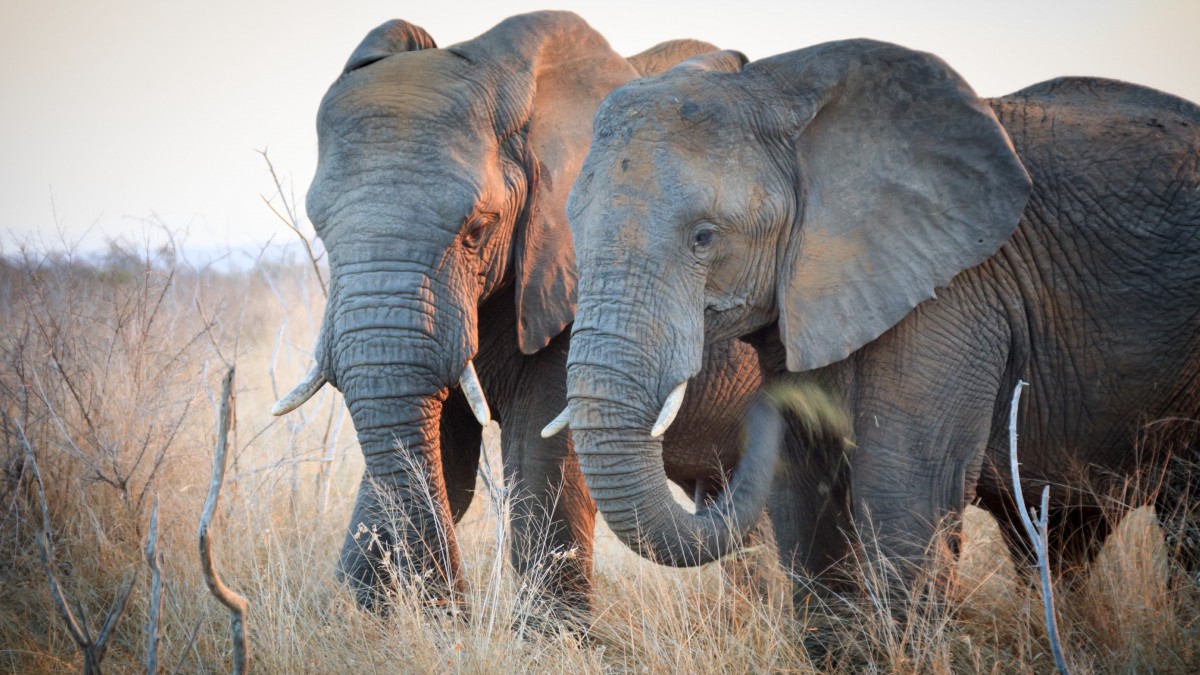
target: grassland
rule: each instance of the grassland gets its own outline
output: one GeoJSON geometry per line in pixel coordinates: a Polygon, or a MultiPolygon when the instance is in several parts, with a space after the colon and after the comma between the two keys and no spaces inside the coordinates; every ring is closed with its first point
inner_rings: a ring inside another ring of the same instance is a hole
{"type": "MultiPolygon", "coordinates": [[[[226,582],[249,599],[250,664],[256,672],[1052,672],[1038,590],[1029,575],[1018,575],[990,515],[968,508],[959,556],[939,545],[937,567],[906,620],[897,623],[870,583],[876,571],[857,567],[864,590],[793,618],[782,573],[774,572],[759,596],[732,582],[715,567],[684,571],[657,567],[634,556],[598,525],[595,621],[586,635],[566,630],[538,629],[537,579],[518,579],[507,567],[503,521],[508,505],[480,482],[475,503],[458,528],[470,590],[468,619],[428,613],[402,594],[386,616],[364,614],[333,580],[333,570],[362,468],[350,422],[338,394],[329,387],[298,412],[278,420],[267,413],[273,401],[305,371],[325,300],[310,265],[259,264],[247,271],[218,273],[181,264],[171,250],[114,244],[110,254],[85,260],[65,253],[9,252],[0,270],[0,672],[66,672],[78,670],[83,659],[55,607],[35,539],[42,517],[27,450],[33,453],[44,478],[56,572],[77,613],[95,634],[121,586],[137,572],[127,608],[113,632],[102,667],[113,672],[143,671],[147,651],[150,583],[143,551],[151,509],[157,501],[166,593],[158,635],[161,670],[168,672],[228,672],[231,652],[228,612],[211,597],[200,574],[195,532],[213,461],[219,380],[236,363],[236,419],[229,470],[215,527],[217,563],[226,582]],[[824,635],[830,651],[814,661],[803,645],[810,634],[824,635]]],[[[1092,566],[1056,583],[1059,623],[1068,660],[1075,672],[1200,672],[1200,586],[1175,565],[1154,512],[1131,490],[1109,510],[1120,524],[1092,566]]],[[[495,428],[486,435],[490,468],[499,476],[495,428]]]]}

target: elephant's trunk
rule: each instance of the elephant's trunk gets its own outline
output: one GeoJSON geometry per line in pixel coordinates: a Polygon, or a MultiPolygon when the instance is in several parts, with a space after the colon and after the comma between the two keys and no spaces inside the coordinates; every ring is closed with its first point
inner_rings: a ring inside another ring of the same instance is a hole
{"type": "MultiPolygon", "coordinates": [[[[668,380],[664,388],[655,385],[669,358],[655,359],[654,351],[619,334],[594,328],[581,302],[568,371],[571,424],[575,449],[590,493],[609,526],[622,541],[643,556],[672,566],[694,566],[713,561],[733,551],[757,520],[768,497],[784,425],[776,409],[764,400],[753,405],[748,415],[745,437],[747,447],[725,491],[717,500],[690,514],[671,496],[663,464],[661,440],[650,435],[665,400],[657,392],[677,384],[668,380]]],[[[600,303],[611,310],[612,304],[600,303]]]]}
{"type": "Polygon", "coordinates": [[[460,560],[443,472],[440,424],[443,404],[472,352],[474,337],[461,335],[462,320],[436,311],[429,295],[422,297],[410,290],[428,280],[413,280],[395,274],[340,277],[337,299],[326,320],[332,320],[328,369],[347,402],[367,466],[339,565],[339,573],[353,584],[363,605],[374,606],[380,598],[379,590],[393,580],[416,585],[431,602],[462,598],[463,585],[460,560]]]}
{"type": "Polygon", "coordinates": [[[340,575],[351,582],[363,606],[375,606],[381,588],[394,581],[417,586],[428,600],[460,599],[463,589],[460,559],[442,471],[439,426],[442,401],[439,397],[378,398],[350,406],[367,466],[338,567],[340,575]]]}

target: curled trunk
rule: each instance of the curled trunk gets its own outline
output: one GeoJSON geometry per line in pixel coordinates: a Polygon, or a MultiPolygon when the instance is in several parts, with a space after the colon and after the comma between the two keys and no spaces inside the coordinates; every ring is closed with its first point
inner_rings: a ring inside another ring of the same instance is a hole
{"type": "Polygon", "coordinates": [[[589,491],[610,528],[624,543],[645,557],[672,566],[697,566],[713,561],[735,550],[760,515],[768,496],[783,433],[783,417],[764,396],[749,409],[744,432],[745,450],[725,491],[714,501],[690,514],[672,498],[663,464],[661,439],[651,436],[651,428],[664,402],[650,393],[657,390],[638,380],[657,370],[649,362],[633,368],[631,363],[646,356],[646,351],[611,334],[594,343],[584,332],[574,338],[568,379],[574,445],[589,491]],[[630,360],[624,367],[612,368],[613,354],[625,354],[630,360]],[[588,359],[589,354],[606,354],[605,362],[588,359]],[[576,352],[581,336],[583,347],[576,352]]]}

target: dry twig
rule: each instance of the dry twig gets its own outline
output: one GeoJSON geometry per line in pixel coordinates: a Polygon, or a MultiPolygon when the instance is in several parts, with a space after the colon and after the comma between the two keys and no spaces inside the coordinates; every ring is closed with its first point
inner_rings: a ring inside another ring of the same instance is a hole
{"type": "Polygon", "coordinates": [[[215,597],[231,611],[231,629],[233,637],[234,674],[246,673],[248,654],[245,625],[248,602],[246,598],[228,588],[221,579],[213,561],[209,529],[217,506],[225,472],[228,447],[228,437],[231,426],[233,394],[232,390],[235,370],[232,366],[224,378],[219,416],[217,444],[211,483],[201,516],[198,535],[201,564],[206,584],[215,597]]]}
{"type": "Polygon", "coordinates": [[[300,230],[295,212],[283,191],[281,182],[268,155],[267,150],[257,151],[264,158],[279,196],[287,213],[286,217],[277,210],[268,198],[261,195],[259,196],[272,212],[290,229],[298,236],[304,245],[315,275],[320,285],[323,295],[328,296],[327,288],[318,266],[319,257],[315,255],[308,239],[300,230]]]}
{"type": "Polygon", "coordinates": [[[151,590],[148,623],[147,628],[147,648],[146,667],[148,675],[155,675],[158,671],[158,631],[160,623],[163,591],[163,583],[161,573],[162,555],[157,551],[158,529],[158,500],[156,496],[149,526],[148,538],[145,548],[145,558],[151,570],[151,590]]]}

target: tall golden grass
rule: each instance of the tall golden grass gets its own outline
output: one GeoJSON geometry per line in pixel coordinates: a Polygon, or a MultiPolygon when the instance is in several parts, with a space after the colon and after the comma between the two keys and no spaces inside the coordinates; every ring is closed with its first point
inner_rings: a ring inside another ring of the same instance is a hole
{"type": "MultiPolygon", "coordinates": [[[[24,249],[0,262],[0,670],[23,673],[77,671],[83,660],[55,608],[34,540],[42,517],[25,456],[27,440],[44,476],[58,576],[94,633],[127,576],[142,571],[101,667],[120,672],[144,670],[151,584],[142,551],[152,505],[157,502],[165,584],[158,660],[164,672],[228,672],[232,656],[228,614],[207,591],[200,574],[196,532],[215,448],[217,389],[228,366],[237,363],[236,421],[226,482],[214,527],[216,562],[226,583],[249,598],[250,665],[257,672],[1045,672],[1053,669],[1035,579],[1017,572],[991,516],[969,507],[958,556],[939,538],[934,568],[901,622],[877,590],[882,571],[850,562],[863,588],[823,606],[815,601],[793,617],[789,585],[777,568],[762,594],[748,591],[715,567],[675,571],[638,559],[598,525],[595,611],[586,634],[539,621],[538,579],[519,579],[508,569],[502,489],[479,482],[475,503],[458,527],[469,589],[467,617],[427,611],[411,594],[399,593],[386,615],[364,614],[332,575],[363,465],[341,399],[330,387],[285,419],[269,417],[270,403],[305,371],[324,302],[311,265],[258,264],[248,271],[223,273],[186,266],[170,250],[116,244],[99,259],[24,249]],[[825,651],[805,649],[819,635],[825,651]]],[[[1112,512],[1121,522],[1090,569],[1056,585],[1060,625],[1068,661],[1077,672],[1200,672],[1200,588],[1173,561],[1152,509],[1131,498],[1112,512]]],[[[484,437],[492,480],[499,482],[498,434],[493,426],[484,437]]]]}

